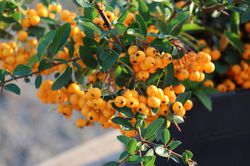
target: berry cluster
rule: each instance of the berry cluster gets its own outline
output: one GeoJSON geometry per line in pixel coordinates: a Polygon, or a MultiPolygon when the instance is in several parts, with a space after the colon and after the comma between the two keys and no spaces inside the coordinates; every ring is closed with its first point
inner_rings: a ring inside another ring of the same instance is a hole
{"type": "MultiPolygon", "coordinates": [[[[3,68],[11,72],[13,72],[15,68],[18,64],[25,64],[29,58],[37,52],[36,48],[38,43],[36,39],[28,39],[26,44],[22,47],[18,47],[18,45],[16,42],[12,41],[4,43],[0,43],[0,59],[2,62],[2,68],[3,68]]],[[[18,34],[18,38],[20,38],[20,31],[18,34]]]]}
{"type": "Polygon", "coordinates": [[[55,14],[61,12],[62,8],[62,7],[59,3],[58,5],[54,4],[50,4],[48,7],[48,8],[41,3],[38,3],[35,9],[27,9],[25,17],[21,19],[21,24],[23,28],[28,28],[32,26],[38,26],[41,20],[41,17],[48,17],[53,19],[55,18],[55,14]]]}
{"type": "Polygon", "coordinates": [[[173,61],[175,69],[175,77],[179,80],[184,80],[189,79],[192,81],[198,82],[202,82],[204,80],[205,76],[204,72],[207,73],[211,73],[215,70],[215,66],[212,61],[211,63],[211,58],[209,54],[202,51],[197,53],[193,52],[189,52],[184,55],[181,59],[175,60],[173,61]]]}
{"type": "Polygon", "coordinates": [[[129,47],[128,51],[130,62],[132,65],[133,70],[136,74],[136,75],[139,79],[144,81],[148,79],[150,75],[151,74],[156,72],[158,68],[159,69],[163,69],[169,64],[172,62],[172,56],[168,53],[166,53],[160,54],[155,48],[151,47],[146,48],[145,51],[140,50],[136,45],[133,45],[129,47]]]}
{"type": "MultiPolygon", "coordinates": [[[[156,119],[160,116],[166,116],[170,115],[172,109],[173,114],[184,118],[185,112],[192,109],[193,104],[191,100],[187,100],[184,105],[180,102],[176,101],[177,95],[181,94],[185,92],[185,86],[181,84],[174,86],[170,86],[163,89],[158,88],[154,85],[150,85],[146,90],[145,95],[140,93],[135,90],[126,89],[122,91],[121,95],[117,95],[114,99],[104,99],[102,92],[99,88],[89,88],[82,91],[78,84],[72,83],[66,88],[62,88],[59,90],[53,92],[52,87],[53,82],[49,80],[45,80],[40,87],[37,94],[39,98],[43,103],[56,104],[58,105],[58,112],[63,115],[67,118],[71,118],[74,109],[75,110],[82,113],[80,114],[85,118],[78,118],[76,121],[76,125],[81,128],[85,126],[90,125],[97,122],[101,124],[105,129],[110,127],[120,129],[123,134],[130,136],[135,136],[136,132],[132,130],[133,131],[126,131],[121,128],[116,124],[111,121],[114,116],[124,117],[115,109],[114,105],[119,108],[128,107],[132,112],[134,116],[136,113],[143,114],[146,116],[145,120],[146,126],[156,119]]],[[[131,121],[134,126],[135,120],[133,117],[131,121]]]]}

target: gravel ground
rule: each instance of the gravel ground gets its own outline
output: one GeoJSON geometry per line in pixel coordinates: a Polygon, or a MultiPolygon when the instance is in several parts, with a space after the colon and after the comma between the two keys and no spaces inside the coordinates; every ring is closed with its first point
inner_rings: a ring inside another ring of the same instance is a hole
{"type": "MultiPolygon", "coordinates": [[[[93,128],[79,129],[74,126],[74,120],[66,120],[55,111],[55,106],[42,104],[36,97],[36,90],[33,85],[26,84],[19,80],[19,84],[22,90],[21,96],[19,96],[6,92],[0,95],[0,166],[28,166],[36,164],[51,158],[63,152],[64,151],[76,146],[83,142],[90,140],[92,138],[104,133],[104,130],[97,126],[93,128]]],[[[72,2],[73,1],[61,0],[63,6],[72,11],[76,11],[72,2]]],[[[32,6],[37,3],[34,0],[32,6]]]]}
{"type": "Polygon", "coordinates": [[[105,132],[107,131],[102,129],[98,126],[91,128],[79,129],[74,126],[74,120],[67,120],[57,113],[53,105],[44,105],[36,98],[36,91],[34,87],[23,83],[19,83],[20,86],[21,84],[22,92],[21,96],[16,96],[7,92],[6,92],[0,96],[0,166],[27,166],[35,164],[53,157],[58,154],[79,144],[105,132]]]}

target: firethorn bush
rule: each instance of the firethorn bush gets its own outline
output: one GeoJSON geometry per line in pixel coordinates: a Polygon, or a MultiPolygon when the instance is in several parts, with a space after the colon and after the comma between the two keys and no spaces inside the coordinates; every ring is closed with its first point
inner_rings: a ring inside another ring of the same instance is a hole
{"type": "Polygon", "coordinates": [[[209,96],[217,92],[226,92],[250,88],[250,21],[250,2],[242,0],[212,1],[195,0],[179,1],[157,0],[103,1],[93,0],[72,0],[79,9],[76,13],[63,8],[61,4],[53,0],[42,0],[32,9],[27,1],[11,0],[0,0],[0,65],[0,85],[2,90],[7,90],[19,95],[21,90],[14,81],[22,79],[29,84],[30,78],[35,77],[34,82],[35,86],[38,90],[37,95],[42,103],[56,105],[58,113],[67,119],[74,120],[77,127],[82,128],[98,124],[105,128],[112,128],[120,130],[121,135],[117,137],[126,147],[119,160],[106,163],[107,166],[119,165],[125,163],[149,166],[154,165],[157,155],[190,165],[197,165],[192,159],[192,152],[187,150],[180,154],[174,151],[182,142],[171,138],[168,128],[172,125],[180,130],[179,123],[183,123],[193,105],[192,101],[196,96],[210,112],[212,108],[212,103],[209,96]],[[77,114],[79,119],[72,119],[72,114],[77,114]]]}

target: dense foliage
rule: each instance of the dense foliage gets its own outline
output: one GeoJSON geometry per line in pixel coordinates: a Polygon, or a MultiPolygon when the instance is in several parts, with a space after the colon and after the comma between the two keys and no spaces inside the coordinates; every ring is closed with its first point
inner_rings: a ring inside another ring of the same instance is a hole
{"type": "Polygon", "coordinates": [[[0,59],[1,63],[0,76],[0,85],[3,90],[10,91],[19,95],[21,91],[14,81],[22,79],[29,84],[31,77],[35,77],[34,83],[38,91],[37,95],[42,102],[48,104],[56,104],[60,114],[70,120],[73,113],[80,117],[76,120],[76,125],[81,128],[98,124],[105,128],[114,128],[120,130],[122,135],[117,137],[126,147],[126,151],[122,153],[118,161],[110,162],[105,165],[117,165],[127,162],[131,164],[139,164],[149,166],[153,165],[157,155],[190,165],[197,165],[192,159],[193,154],[188,149],[181,154],[173,152],[182,142],[170,138],[170,133],[168,129],[171,124],[179,129],[178,123],[183,123],[187,112],[192,109],[193,103],[190,99],[192,95],[197,97],[210,112],[212,108],[212,103],[209,96],[217,92],[224,92],[250,88],[250,70],[249,66],[250,54],[250,2],[242,0],[190,0],[186,1],[152,0],[123,0],[115,1],[79,0],[71,1],[80,9],[76,13],[62,8],[61,4],[52,0],[41,0],[34,9],[29,7],[29,1],[3,0],[0,3],[0,59]]]}

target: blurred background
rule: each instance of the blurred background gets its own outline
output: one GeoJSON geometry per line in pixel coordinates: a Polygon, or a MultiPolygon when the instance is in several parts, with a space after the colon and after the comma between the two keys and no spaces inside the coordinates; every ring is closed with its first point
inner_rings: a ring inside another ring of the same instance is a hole
{"type": "MultiPolygon", "coordinates": [[[[17,82],[22,90],[20,97],[7,92],[0,94],[0,166],[27,166],[34,165],[45,162],[47,160],[52,159],[65,151],[78,146],[81,144],[97,138],[109,130],[104,130],[99,126],[81,129],[77,128],[74,123],[74,118],[68,120],[57,113],[55,106],[51,105],[45,105],[40,102],[36,96],[36,90],[33,83],[26,84],[22,81],[17,82]]],[[[74,4],[70,1],[65,0],[61,0],[61,4],[66,8],[72,11],[75,10],[74,4]]],[[[113,147],[117,144],[115,135],[110,134],[110,138],[114,141],[113,147]]],[[[100,165],[97,160],[95,163],[89,165],[100,165]]],[[[82,154],[83,158],[87,158],[87,154],[82,154]]],[[[32,6],[37,3],[36,1],[32,2],[32,6]]],[[[116,159],[118,156],[112,156],[116,159]]],[[[103,147],[95,147],[99,149],[103,147]]],[[[108,157],[108,159],[112,159],[112,157],[108,157]]]]}

